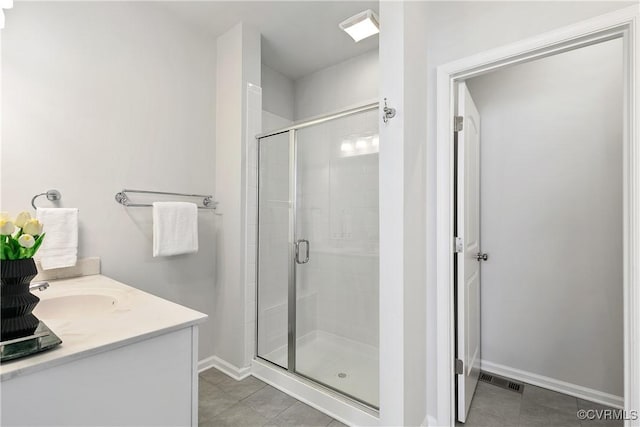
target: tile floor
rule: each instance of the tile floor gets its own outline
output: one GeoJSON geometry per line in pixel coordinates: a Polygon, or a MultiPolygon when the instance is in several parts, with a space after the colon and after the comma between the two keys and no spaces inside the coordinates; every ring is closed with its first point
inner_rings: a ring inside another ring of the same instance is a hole
{"type": "MultiPolygon", "coordinates": [[[[200,373],[199,390],[199,425],[203,427],[222,427],[227,426],[256,427],[260,426],[271,427],[289,426],[304,427],[339,427],[343,424],[255,378],[250,376],[241,381],[237,381],[213,368],[200,373]]],[[[523,394],[518,393],[480,382],[476,391],[466,424],[457,423],[461,427],[616,427],[624,425],[622,421],[613,420],[591,421],[582,421],[577,418],[576,414],[579,409],[609,409],[608,407],[527,384],[525,385],[523,394]]]]}
{"type": "Polygon", "coordinates": [[[577,418],[577,410],[582,409],[612,409],[605,406],[594,403],[531,385],[525,383],[523,395],[490,384],[479,382],[466,423],[456,425],[467,427],[605,427],[623,426],[623,422],[618,420],[582,421],[577,418]]]}
{"type": "Polygon", "coordinates": [[[322,426],[339,427],[345,425],[255,378],[250,376],[241,381],[237,381],[213,368],[199,374],[199,425],[203,427],[223,427],[227,426],[256,427],[261,426],[274,427],[285,426],[318,427],[322,426]]]}

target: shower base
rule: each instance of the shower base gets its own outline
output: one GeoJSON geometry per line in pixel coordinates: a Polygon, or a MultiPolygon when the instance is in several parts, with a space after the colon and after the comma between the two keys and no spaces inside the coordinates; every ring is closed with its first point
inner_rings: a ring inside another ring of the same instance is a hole
{"type": "MultiPolygon", "coordinates": [[[[296,372],[308,378],[327,386],[376,408],[379,406],[379,351],[377,347],[352,340],[322,331],[315,331],[297,339],[296,362],[296,372]]],[[[281,366],[286,366],[287,356],[287,347],[282,347],[262,357],[281,366]]]]}

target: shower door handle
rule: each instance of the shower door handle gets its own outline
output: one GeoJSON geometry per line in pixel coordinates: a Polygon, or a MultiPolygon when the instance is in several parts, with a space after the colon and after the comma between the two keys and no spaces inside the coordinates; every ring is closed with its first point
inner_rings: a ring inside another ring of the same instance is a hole
{"type": "Polygon", "coordinates": [[[295,242],[295,259],[296,263],[300,264],[304,264],[308,263],[309,259],[310,244],[308,240],[304,239],[301,239],[295,242]],[[306,248],[305,259],[301,261],[300,258],[300,246],[302,243],[306,243],[306,248]]]}

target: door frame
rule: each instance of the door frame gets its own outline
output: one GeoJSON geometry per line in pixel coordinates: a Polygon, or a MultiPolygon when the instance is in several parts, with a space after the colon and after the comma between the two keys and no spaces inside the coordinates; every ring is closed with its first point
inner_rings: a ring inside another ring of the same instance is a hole
{"type": "MultiPolygon", "coordinates": [[[[455,254],[453,230],[453,198],[454,166],[453,146],[454,132],[455,84],[460,81],[508,66],[546,57],[616,38],[622,38],[624,50],[623,188],[623,252],[624,356],[624,409],[640,411],[640,132],[638,116],[640,112],[640,7],[635,5],[498,48],[489,50],[439,66],[437,70],[437,160],[436,262],[437,374],[436,381],[437,397],[437,425],[454,425],[456,402],[454,382],[455,334],[453,286],[454,281],[453,260],[455,254]]],[[[624,426],[631,427],[631,422],[627,420],[624,426]]]]}

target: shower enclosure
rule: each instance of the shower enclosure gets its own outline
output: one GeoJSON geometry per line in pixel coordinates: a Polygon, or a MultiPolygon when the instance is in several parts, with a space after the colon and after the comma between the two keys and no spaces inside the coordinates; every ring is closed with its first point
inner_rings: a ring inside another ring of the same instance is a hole
{"type": "Polygon", "coordinates": [[[258,198],[257,357],[373,408],[379,407],[378,367],[379,363],[379,274],[378,127],[377,104],[371,104],[321,118],[295,124],[288,128],[258,136],[258,198]]]}

